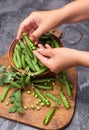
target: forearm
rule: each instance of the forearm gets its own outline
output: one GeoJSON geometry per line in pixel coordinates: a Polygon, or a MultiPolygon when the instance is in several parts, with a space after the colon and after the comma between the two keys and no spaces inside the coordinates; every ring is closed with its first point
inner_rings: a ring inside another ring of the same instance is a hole
{"type": "Polygon", "coordinates": [[[78,55],[77,59],[78,57],[78,65],[84,66],[89,68],[89,52],[81,51],[79,51],[77,57],[78,55]]]}
{"type": "Polygon", "coordinates": [[[57,27],[58,26],[59,26],[66,23],[73,23],[82,21],[87,20],[89,19],[89,0],[79,0],[72,2],[59,9],[52,10],[48,11],[40,11],[32,12],[20,25],[17,36],[17,39],[21,39],[20,38],[22,34],[22,32],[27,30],[28,34],[29,35],[31,40],[35,41],[35,43],[37,43],[40,36],[45,33],[57,27]]]}
{"type": "Polygon", "coordinates": [[[63,8],[56,10],[57,12],[58,17],[56,18],[58,19],[59,16],[59,25],[67,23],[72,23],[79,22],[87,20],[89,20],[89,0],[78,0],[73,2],[72,2],[63,7],[63,8]],[[58,13],[59,11],[59,15],[58,13]]]}

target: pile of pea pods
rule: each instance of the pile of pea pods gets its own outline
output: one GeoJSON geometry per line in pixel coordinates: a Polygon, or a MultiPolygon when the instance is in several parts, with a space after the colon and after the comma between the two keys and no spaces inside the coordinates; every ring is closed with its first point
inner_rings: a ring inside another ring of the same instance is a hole
{"type": "MultiPolygon", "coordinates": [[[[14,49],[13,56],[13,62],[16,68],[18,69],[22,69],[29,74],[29,75],[34,76],[41,74],[47,71],[49,69],[43,65],[37,58],[34,54],[33,51],[37,49],[39,47],[33,43],[29,38],[27,34],[24,31],[23,36],[23,38],[18,41],[14,49]]],[[[52,34],[48,33],[46,35],[42,35],[39,40],[39,41],[45,48],[45,44],[49,44],[51,47],[55,48],[59,47],[59,45],[58,41],[54,38],[52,34]]]]}

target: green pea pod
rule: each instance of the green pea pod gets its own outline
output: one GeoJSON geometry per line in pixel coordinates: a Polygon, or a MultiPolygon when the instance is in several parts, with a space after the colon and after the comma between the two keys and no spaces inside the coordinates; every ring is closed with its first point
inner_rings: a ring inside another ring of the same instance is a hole
{"type": "Polygon", "coordinates": [[[15,53],[16,53],[17,61],[19,65],[19,68],[22,68],[21,57],[20,51],[18,51],[18,48],[15,53]]]}
{"type": "MultiPolygon", "coordinates": [[[[34,58],[33,63],[34,61],[33,66],[34,66],[36,67],[34,67],[37,72],[36,75],[38,73],[39,75],[40,69],[39,63],[38,65],[37,62],[38,61],[36,57],[33,53],[33,51],[37,49],[37,47],[29,38],[26,34],[27,33],[23,33],[23,38],[25,39],[26,43],[31,51],[33,56],[33,60],[34,58]],[[34,65],[34,64],[35,64],[36,65],[34,65]]],[[[40,61],[39,60],[39,62],[40,62],[40,61]]],[[[35,71],[34,70],[34,72],[35,72],[35,71]]]]}
{"type": "Polygon", "coordinates": [[[20,47],[23,49],[25,49],[25,44],[21,41],[23,40],[19,40],[20,47]]]}
{"type": "Polygon", "coordinates": [[[72,90],[70,86],[70,84],[68,80],[66,71],[63,71],[63,77],[64,83],[69,97],[70,96],[71,98],[72,94],[72,90]]]}
{"type": "Polygon", "coordinates": [[[25,60],[28,65],[29,65],[30,69],[34,72],[36,71],[32,62],[27,56],[25,59],[25,60]]]}
{"type": "Polygon", "coordinates": [[[21,85],[13,81],[11,81],[10,84],[11,86],[16,88],[21,89],[21,85]]]}
{"type": "Polygon", "coordinates": [[[63,93],[64,92],[60,91],[60,96],[63,104],[66,109],[69,109],[70,107],[70,105],[67,99],[63,93]]]}
{"type": "Polygon", "coordinates": [[[19,53],[21,50],[21,48],[18,42],[15,47],[14,51],[15,53],[18,49],[19,53]]]}
{"type": "Polygon", "coordinates": [[[10,89],[10,85],[9,85],[5,87],[3,92],[2,93],[1,98],[0,96],[0,101],[3,102],[4,101],[9,90],[10,89]]]}
{"type": "Polygon", "coordinates": [[[26,66],[25,71],[28,72],[30,71],[30,67],[28,66],[26,66]]]}
{"type": "Polygon", "coordinates": [[[68,95],[69,96],[71,97],[72,95],[72,89],[71,89],[69,84],[67,80],[65,78],[65,84],[68,95]]]}
{"type": "Polygon", "coordinates": [[[22,68],[25,69],[26,68],[26,64],[25,57],[22,53],[21,60],[22,64],[22,68]]]}
{"type": "Polygon", "coordinates": [[[51,47],[54,48],[55,48],[54,42],[51,40],[51,47]]]}
{"type": "Polygon", "coordinates": [[[43,93],[36,88],[34,88],[35,92],[37,95],[42,101],[42,103],[43,101],[46,106],[50,106],[51,103],[50,102],[44,95],[43,93]]]}
{"type": "Polygon", "coordinates": [[[26,47],[23,51],[22,49],[22,55],[23,53],[25,57],[32,58],[28,55],[30,55],[26,49],[26,47]]]}
{"type": "Polygon", "coordinates": [[[65,84],[65,83],[63,78],[64,77],[59,74],[56,75],[57,80],[63,84],[65,84]]]}
{"type": "Polygon", "coordinates": [[[19,69],[19,65],[17,59],[15,52],[13,55],[13,62],[16,68],[19,69]]]}
{"type": "Polygon", "coordinates": [[[49,40],[49,36],[47,35],[41,35],[39,39],[40,41],[43,40],[47,40],[45,41],[49,40]]]}
{"type": "Polygon", "coordinates": [[[59,98],[56,97],[56,96],[49,92],[46,92],[46,96],[52,100],[57,104],[60,105],[61,103],[59,99],[59,98]]]}
{"type": "Polygon", "coordinates": [[[59,44],[55,38],[54,40],[54,37],[52,35],[50,36],[53,43],[54,48],[59,48],[59,44]]]}
{"type": "Polygon", "coordinates": [[[46,86],[42,85],[34,84],[34,87],[45,90],[53,90],[53,87],[52,86],[48,86],[44,85],[46,86]]]}
{"type": "Polygon", "coordinates": [[[23,33],[23,36],[26,41],[27,45],[26,43],[26,49],[28,50],[29,47],[29,51],[31,58],[33,58],[35,63],[37,63],[37,58],[33,53],[33,49],[34,51],[37,47],[36,46],[29,38],[26,34],[27,33],[23,33]],[[28,48],[27,47],[28,45],[28,48]]]}
{"type": "Polygon", "coordinates": [[[27,54],[30,58],[34,58],[33,53],[28,47],[26,43],[25,48],[25,52],[26,50],[27,54]]]}
{"type": "Polygon", "coordinates": [[[59,48],[59,44],[54,38],[53,40],[54,46],[55,48],[59,48]]]}
{"type": "Polygon", "coordinates": [[[49,69],[45,67],[43,68],[38,71],[34,73],[32,73],[32,76],[35,76],[43,73],[49,69]]]}
{"type": "Polygon", "coordinates": [[[43,78],[39,79],[35,79],[31,82],[36,83],[43,83],[48,82],[55,81],[55,78],[43,78]]]}
{"type": "Polygon", "coordinates": [[[36,46],[29,38],[24,31],[23,36],[30,50],[36,50],[37,47],[36,46]]]}
{"type": "Polygon", "coordinates": [[[42,68],[45,66],[39,61],[41,60],[37,60],[38,65],[42,68]]]}
{"type": "MultiPolygon", "coordinates": [[[[37,64],[37,57],[33,54],[33,60],[35,64],[37,64]]],[[[32,52],[33,53],[33,52],[32,52]]]]}
{"type": "Polygon", "coordinates": [[[35,60],[32,60],[32,63],[36,71],[40,71],[40,68],[38,64],[33,61],[35,60]]]}
{"type": "Polygon", "coordinates": [[[43,121],[43,124],[46,125],[49,123],[53,116],[55,111],[56,107],[52,107],[50,111],[48,112],[43,121]]]}

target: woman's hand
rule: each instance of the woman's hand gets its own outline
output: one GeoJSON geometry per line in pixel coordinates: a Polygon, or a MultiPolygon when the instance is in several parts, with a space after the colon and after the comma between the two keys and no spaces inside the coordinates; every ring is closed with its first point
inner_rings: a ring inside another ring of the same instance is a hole
{"type": "Polygon", "coordinates": [[[30,39],[36,43],[38,43],[39,37],[43,34],[65,23],[73,23],[81,21],[88,20],[89,18],[89,12],[88,14],[89,6],[89,0],[77,0],[79,1],[75,1],[71,2],[63,7],[62,8],[48,11],[39,11],[33,12],[21,23],[19,28],[18,31],[17,35],[17,39],[20,39],[23,31],[24,31],[29,35],[30,39]]]}
{"type": "Polygon", "coordinates": [[[25,31],[30,38],[30,39],[36,43],[38,42],[40,36],[45,33],[54,28],[58,26],[59,22],[59,19],[57,18],[58,16],[58,10],[54,10],[50,11],[39,11],[31,13],[32,14],[28,16],[20,25],[17,35],[17,39],[20,39],[23,31],[25,31]]]}
{"type": "Polygon", "coordinates": [[[83,65],[84,66],[89,67],[89,61],[87,60],[89,60],[88,56],[89,58],[89,54],[88,52],[84,52],[73,49],[64,48],[60,47],[62,48],[53,48],[55,49],[51,48],[48,44],[47,46],[46,44],[47,48],[40,47],[37,51],[34,51],[34,53],[41,62],[53,72],[58,73],[65,69],[67,69],[67,68],[79,65],[83,65]]]}

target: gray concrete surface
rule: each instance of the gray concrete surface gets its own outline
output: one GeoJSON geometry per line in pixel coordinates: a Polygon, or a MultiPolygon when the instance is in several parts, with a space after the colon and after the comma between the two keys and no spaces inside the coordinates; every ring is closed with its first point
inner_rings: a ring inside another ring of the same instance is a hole
{"type": "MultiPolygon", "coordinates": [[[[0,56],[1,56],[6,53],[11,42],[16,35],[20,22],[26,17],[33,11],[38,10],[44,10],[55,9],[63,6],[68,3],[72,1],[73,0],[0,0],[0,56]]],[[[78,84],[76,104],[76,107],[74,116],[70,124],[65,128],[62,130],[89,130],[89,69],[84,67],[79,66],[77,67],[78,77],[78,84]]],[[[63,41],[64,46],[77,49],[84,51],[89,51],[89,21],[85,21],[87,22],[83,22],[69,25],[70,24],[64,25],[58,28],[61,29],[63,32],[63,36],[61,37],[62,43],[63,41]]],[[[35,128],[31,127],[12,121],[2,118],[0,118],[0,130],[38,130],[35,128]]]]}

